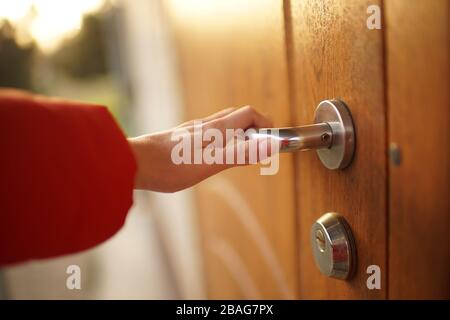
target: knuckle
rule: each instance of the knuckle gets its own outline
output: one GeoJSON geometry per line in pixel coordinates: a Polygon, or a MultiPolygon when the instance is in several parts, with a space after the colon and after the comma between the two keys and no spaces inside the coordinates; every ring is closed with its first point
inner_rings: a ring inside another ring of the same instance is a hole
{"type": "Polygon", "coordinates": [[[242,108],[242,109],[248,112],[256,112],[256,111],[252,106],[248,105],[247,105],[242,108]]]}
{"type": "Polygon", "coordinates": [[[205,129],[212,128],[217,129],[221,131],[225,129],[227,121],[225,118],[219,118],[221,119],[216,119],[210,122],[209,124],[205,126],[205,129]]]}

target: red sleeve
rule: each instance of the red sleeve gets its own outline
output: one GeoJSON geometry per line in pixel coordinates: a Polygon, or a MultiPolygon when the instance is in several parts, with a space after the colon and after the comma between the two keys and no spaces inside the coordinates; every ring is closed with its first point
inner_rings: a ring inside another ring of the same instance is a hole
{"type": "Polygon", "coordinates": [[[132,194],[136,164],[126,139],[106,108],[102,107],[41,97],[13,90],[0,90],[0,265],[67,254],[87,249],[96,245],[112,236],[123,224],[128,210],[132,203],[132,194]]]}

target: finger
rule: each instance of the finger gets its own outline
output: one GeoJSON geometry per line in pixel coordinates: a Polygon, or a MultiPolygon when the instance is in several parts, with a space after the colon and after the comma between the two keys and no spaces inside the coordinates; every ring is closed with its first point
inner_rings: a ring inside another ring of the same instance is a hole
{"type": "Polygon", "coordinates": [[[227,115],[236,110],[236,108],[230,107],[232,108],[227,108],[213,114],[201,119],[197,119],[188,121],[178,126],[179,127],[185,127],[194,125],[195,122],[200,122],[204,123],[217,119],[221,118],[227,115]]]}
{"type": "MultiPolygon", "coordinates": [[[[262,138],[263,139],[243,140],[233,141],[229,143],[220,151],[222,158],[222,162],[227,168],[237,166],[242,166],[251,164],[255,164],[268,159],[279,151],[278,145],[270,139],[262,138]]],[[[215,149],[219,150],[220,148],[215,149]]]]}
{"type": "Polygon", "coordinates": [[[214,164],[205,164],[201,166],[201,171],[203,176],[202,180],[207,177],[215,174],[229,168],[240,166],[245,166],[261,162],[263,165],[267,165],[266,161],[272,161],[268,159],[279,151],[276,143],[274,144],[272,140],[263,138],[252,142],[256,142],[256,146],[250,141],[246,140],[234,141],[228,144],[223,148],[214,148],[214,154],[219,151],[219,161],[214,164]]]}
{"type": "Polygon", "coordinates": [[[230,107],[217,112],[202,119],[202,121],[207,122],[217,119],[221,118],[237,110],[238,109],[234,107],[230,107]]]}
{"type": "Polygon", "coordinates": [[[273,125],[271,120],[255,110],[255,109],[249,106],[245,106],[236,110],[221,118],[211,121],[205,125],[205,128],[216,128],[220,130],[225,131],[225,129],[243,129],[245,130],[252,127],[259,128],[273,127],[273,125]]]}
{"type": "Polygon", "coordinates": [[[246,129],[252,127],[259,128],[272,127],[273,125],[271,120],[267,117],[263,115],[251,106],[245,106],[229,114],[228,116],[224,117],[225,122],[227,127],[236,128],[241,128],[246,129]]]}

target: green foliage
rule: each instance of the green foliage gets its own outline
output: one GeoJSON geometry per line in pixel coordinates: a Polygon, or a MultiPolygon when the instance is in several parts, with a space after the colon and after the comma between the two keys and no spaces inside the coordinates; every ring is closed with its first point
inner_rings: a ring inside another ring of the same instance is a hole
{"type": "Polygon", "coordinates": [[[0,87],[12,87],[26,89],[31,89],[31,68],[33,61],[33,55],[35,48],[33,43],[22,48],[17,42],[15,38],[15,29],[8,21],[4,21],[0,28],[0,87]]]}
{"type": "Polygon", "coordinates": [[[56,67],[65,73],[75,78],[83,78],[105,74],[108,72],[106,40],[103,33],[101,15],[88,15],[83,18],[82,30],[74,37],[65,41],[56,53],[52,57],[56,67]]]}

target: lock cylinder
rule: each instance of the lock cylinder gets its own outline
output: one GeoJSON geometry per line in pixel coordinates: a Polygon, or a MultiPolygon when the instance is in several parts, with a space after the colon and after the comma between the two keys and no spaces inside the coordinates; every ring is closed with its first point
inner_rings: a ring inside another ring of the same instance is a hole
{"type": "Polygon", "coordinates": [[[320,272],[326,276],[338,279],[345,280],[351,278],[355,270],[356,262],[356,249],[354,239],[350,227],[343,217],[336,213],[326,213],[313,224],[311,231],[310,240],[315,262],[320,272]]]}

